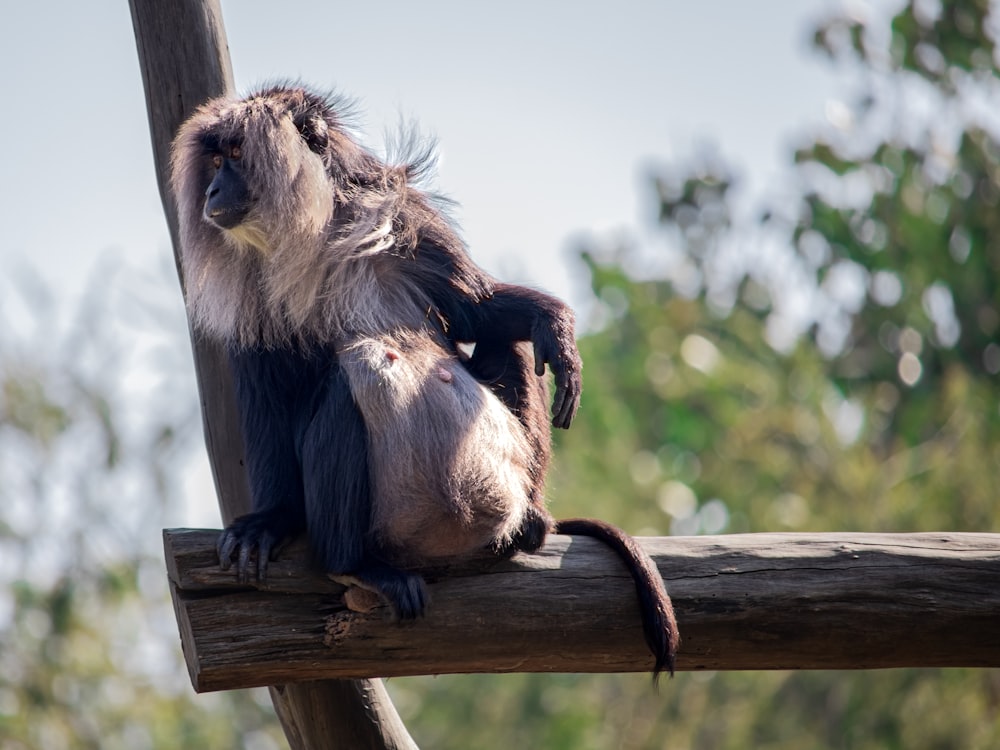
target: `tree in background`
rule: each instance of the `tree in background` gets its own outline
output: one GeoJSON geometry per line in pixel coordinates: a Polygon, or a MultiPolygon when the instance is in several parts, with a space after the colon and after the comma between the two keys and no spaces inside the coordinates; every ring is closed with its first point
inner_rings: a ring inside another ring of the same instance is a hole
{"type": "MultiPolygon", "coordinates": [[[[664,279],[635,283],[626,270],[639,254],[630,249],[585,253],[595,292],[614,322],[587,343],[590,361],[620,365],[588,369],[588,397],[585,427],[565,435],[566,461],[589,450],[589,475],[572,496],[615,468],[627,488],[625,469],[647,495],[646,508],[666,507],[675,525],[696,496],[703,502],[719,498],[734,515],[729,530],[790,528],[892,530],[986,530],[998,525],[990,471],[1000,464],[998,377],[1000,370],[1000,146],[990,128],[999,129],[1000,91],[986,2],[950,3],[935,16],[922,2],[908,5],[892,19],[890,37],[878,23],[855,17],[835,17],[816,30],[816,45],[839,64],[855,67],[862,87],[853,106],[832,105],[833,128],[794,154],[797,185],[751,224],[735,223],[730,170],[709,160],[690,169],[660,169],[653,178],[660,205],[660,225],[674,254],[664,279]],[[636,427],[599,444],[618,420],[636,427]],[[634,347],[645,353],[645,362],[629,364],[621,355],[634,347]]],[[[598,508],[611,500],[592,497],[598,508]]],[[[654,513],[645,523],[658,529],[654,513]]]]}
{"type": "Polygon", "coordinates": [[[180,466],[189,463],[199,420],[189,361],[176,356],[187,349],[179,299],[168,309],[155,309],[150,301],[175,296],[174,283],[163,273],[156,279],[129,279],[144,296],[108,299],[109,283],[122,263],[104,263],[94,278],[102,280],[64,333],[53,318],[24,311],[53,309],[43,287],[25,273],[0,289],[1,315],[31,320],[35,328],[22,339],[11,338],[11,326],[2,326],[0,337],[0,750],[90,748],[280,748],[283,740],[265,691],[195,696],[186,677],[164,573],[160,530],[179,517],[180,466]],[[141,409],[125,410],[128,403],[143,405],[141,409]]]}

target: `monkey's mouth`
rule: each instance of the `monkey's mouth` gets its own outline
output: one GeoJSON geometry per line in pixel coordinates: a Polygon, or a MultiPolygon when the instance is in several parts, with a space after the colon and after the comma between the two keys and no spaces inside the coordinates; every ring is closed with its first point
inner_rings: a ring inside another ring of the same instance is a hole
{"type": "Polygon", "coordinates": [[[211,207],[206,204],[203,214],[205,220],[223,229],[232,229],[240,225],[245,219],[249,210],[249,206],[215,206],[211,207]]]}

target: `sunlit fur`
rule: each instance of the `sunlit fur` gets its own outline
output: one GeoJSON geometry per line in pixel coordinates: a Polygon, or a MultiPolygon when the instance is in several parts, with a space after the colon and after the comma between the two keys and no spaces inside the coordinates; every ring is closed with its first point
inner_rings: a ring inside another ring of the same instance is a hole
{"type": "Polygon", "coordinates": [[[360,340],[338,355],[370,435],[369,465],[374,491],[373,528],[391,559],[402,564],[460,556],[489,548],[505,548],[521,525],[529,503],[532,457],[517,419],[449,353],[425,334],[411,333],[360,340]],[[409,474],[415,472],[421,476],[416,482],[409,474]]]}

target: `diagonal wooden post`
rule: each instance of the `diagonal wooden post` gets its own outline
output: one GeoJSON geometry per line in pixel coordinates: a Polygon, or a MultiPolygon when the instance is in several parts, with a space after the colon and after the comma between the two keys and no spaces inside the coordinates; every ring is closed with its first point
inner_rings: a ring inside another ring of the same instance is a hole
{"type": "MultiPolygon", "coordinates": [[[[168,184],[170,142],[179,125],[198,105],[212,97],[234,92],[233,77],[219,0],[129,0],[146,99],[157,179],[177,262],[180,256],[176,209],[168,184]]],[[[396,712],[380,680],[328,680],[270,687],[271,697],[291,747],[296,750],[344,748],[403,750],[417,748],[396,712]]],[[[192,335],[196,374],[201,402],[206,442],[224,523],[251,510],[249,494],[242,465],[242,446],[231,377],[224,353],[216,344],[192,335]]]]}

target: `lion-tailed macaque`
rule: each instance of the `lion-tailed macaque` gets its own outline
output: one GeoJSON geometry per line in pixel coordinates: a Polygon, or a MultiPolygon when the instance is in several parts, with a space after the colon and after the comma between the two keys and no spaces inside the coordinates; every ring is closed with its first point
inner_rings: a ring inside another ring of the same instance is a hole
{"type": "Polygon", "coordinates": [[[574,317],[565,303],[539,291],[499,282],[472,263],[458,234],[431,197],[414,184],[427,166],[427,155],[397,166],[388,164],[360,146],[344,128],[342,101],[297,87],[278,86],[238,100],[222,98],[203,104],[181,128],[173,145],[172,185],[180,216],[183,269],[188,307],[197,332],[221,340],[229,351],[240,409],[253,512],[234,521],[219,537],[220,562],[247,579],[255,551],[259,577],[280,542],[305,530],[317,566],[380,594],[400,619],[418,617],[428,604],[420,567],[487,549],[501,556],[537,550],[551,531],[599,537],[616,551],[635,579],[646,640],[654,656],[654,674],[672,667],[679,636],[670,600],[654,564],[628,534],[601,521],[579,520],[556,523],[544,506],[543,487],[551,449],[546,364],[555,377],[551,425],[568,428],[579,406],[582,366],[574,340],[574,317]]]}

